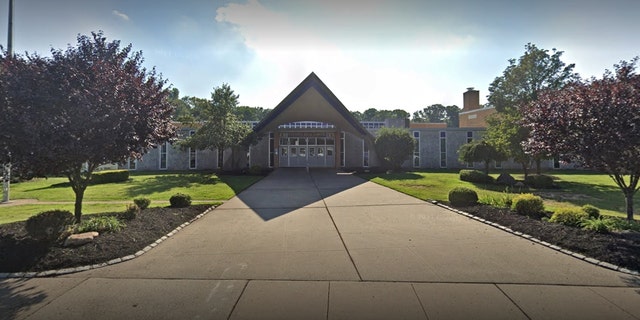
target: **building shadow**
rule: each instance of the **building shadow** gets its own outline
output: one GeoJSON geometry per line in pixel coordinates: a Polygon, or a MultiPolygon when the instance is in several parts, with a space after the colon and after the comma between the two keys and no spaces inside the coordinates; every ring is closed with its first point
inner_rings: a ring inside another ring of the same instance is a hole
{"type": "Polygon", "coordinates": [[[325,207],[324,203],[325,199],[359,186],[367,181],[351,173],[343,172],[335,169],[315,168],[278,168],[263,179],[237,195],[238,200],[255,212],[264,222],[274,219],[306,207],[325,207]]]}

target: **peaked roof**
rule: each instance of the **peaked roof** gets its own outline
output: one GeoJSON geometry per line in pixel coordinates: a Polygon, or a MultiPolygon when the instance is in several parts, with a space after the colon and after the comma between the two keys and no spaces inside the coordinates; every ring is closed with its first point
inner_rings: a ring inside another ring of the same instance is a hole
{"type": "Polygon", "coordinates": [[[260,122],[254,127],[254,131],[259,132],[263,132],[274,129],[281,124],[299,121],[319,121],[333,124],[340,129],[364,136],[371,135],[352,115],[348,110],[320,79],[313,71],[309,76],[305,79],[288,95],[260,122]]]}

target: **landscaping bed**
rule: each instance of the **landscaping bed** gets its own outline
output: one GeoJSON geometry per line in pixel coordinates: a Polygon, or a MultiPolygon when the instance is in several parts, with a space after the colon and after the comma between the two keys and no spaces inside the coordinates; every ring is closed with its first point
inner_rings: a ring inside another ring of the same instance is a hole
{"type": "MultiPolygon", "coordinates": [[[[75,248],[62,246],[61,242],[36,241],[28,237],[24,227],[25,221],[4,224],[0,225],[0,272],[34,272],[82,266],[96,264],[133,254],[170,232],[185,222],[189,221],[206,210],[211,205],[194,205],[186,208],[148,208],[140,212],[135,219],[126,222],[126,227],[118,232],[108,232],[100,234],[93,242],[75,248]]],[[[105,215],[115,215],[118,213],[105,213],[105,215]]]]}
{"type": "Polygon", "coordinates": [[[604,233],[599,233],[582,229],[549,222],[517,214],[509,209],[493,207],[486,205],[466,207],[460,209],[471,214],[523,233],[574,252],[635,271],[640,271],[640,233],[632,231],[627,231],[604,233]]]}

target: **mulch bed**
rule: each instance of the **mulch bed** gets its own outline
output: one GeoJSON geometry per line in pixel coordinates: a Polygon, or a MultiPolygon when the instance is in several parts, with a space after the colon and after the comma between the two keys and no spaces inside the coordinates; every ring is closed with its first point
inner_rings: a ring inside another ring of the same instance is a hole
{"type": "MultiPolygon", "coordinates": [[[[133,254],[170,232],[183,223],[190,220],[207,209],[207,205],[197,205],[186,208],[150,208],[143,211],[136,219],[127,222],[126,228],[118,233],[103,233],[91,243],[75,248],[65,248],[59,243],[51,243],[34,241],[27,236],[23,222],[0,225],[0,272],[34,272],[96,264],[133,254]]],[[[583,230],[519,215],[509,210],[481,205],[480,206],[461,208],[466,212],[575,252],[632,270],[640,271],[640,232],[618,232],[603,234],[583,230]]]]}
{"type": "Polygon", "coordinates": [[[574,252],[635,271],[640,271],[640,233],[627,231],[603,234],[562,225],[548,222],[535,218],[519,215],[508,209],[504,209],[483,205],[461,208],[463,211],[531,236],[574,252]]]}
{"type": "Polygon", "coordinates": [[[24,227],[24,221],[0,225],[0,272],[34,272],[75,267],[96,264],[133,254],[170,232],[185,222],[189,221],[210,207],[206,205],[196,205],[185,208],[149,208],[143,211],[134,219],[126,222],[126,227],[120,232],[100,234],[93,242],[75,248],[63,247],[61,243],[54,243],[32,240],[27,234],[24,227]]]}

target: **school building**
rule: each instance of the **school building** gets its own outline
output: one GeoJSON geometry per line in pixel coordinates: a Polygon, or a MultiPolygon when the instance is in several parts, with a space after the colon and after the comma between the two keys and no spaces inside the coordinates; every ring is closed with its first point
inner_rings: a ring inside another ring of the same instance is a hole
{"type": "MultiPolygon", "coordinates": [[[[122,165],[121,168],[149,171],[160,170],[209,170],[259,166],[263,168],[297,167],[349,169],[375,167],[380,165],[373,146],[376,132],[382,127],[394,127],[407,128],[417,142],[412,158],[405,163],[404,167],[417,169],[438,168],[482,168],[481,164],[462,163],[458,161],[458,150],[461,145],[482,137],[486,127],[485,117],[496,111],[491,108],[481,108],[479,101],[479,91],[470,88],[463,94],[464,106],[460,114],[460,126],[456,128],[447,127],[445,123],[409,123],[408,119],[389,119],[378,122],[358,122],[348,110],[315,73],[311,73],[262,120],[250,124],[263,138],[248,150],[234,148],[235,156],[230,148],[220,153],[216,150],[181,150],[169,143],[163,144],[145,154],[141,160],[132,160],[122,165]]],[[[519,164],[510,161],[493,164],[497,168],[519,168],[519,164]]],[[[178,138],[193,134],[194,129],[181,127],[178,138]]],[[[551,160],[544,162],[544,167],[553,167],[558,164],[551,160]]]]}

